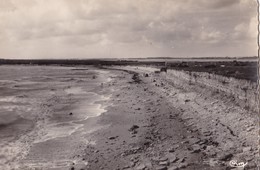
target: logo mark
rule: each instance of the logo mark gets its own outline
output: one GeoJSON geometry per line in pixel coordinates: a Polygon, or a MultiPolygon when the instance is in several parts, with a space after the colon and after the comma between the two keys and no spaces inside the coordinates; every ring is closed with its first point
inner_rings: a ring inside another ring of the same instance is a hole
{"type": "Polygon", "coordinates": [[[238,164],[237,160],[231,160],[229,163],[230,166],[233,167],[240,167],[244,168],[248,163],[249,162],[243,163],[245,162],[239,162],[238,164]]]}

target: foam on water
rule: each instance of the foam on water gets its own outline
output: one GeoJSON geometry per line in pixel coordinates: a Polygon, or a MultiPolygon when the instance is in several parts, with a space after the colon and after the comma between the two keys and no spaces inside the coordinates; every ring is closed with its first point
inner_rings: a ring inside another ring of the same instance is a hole
{"type": "Polygon", "coordinates": [[[0,102],[16,102],[17,98],[16,100],[15,96],[7,96],[3,97],[3,95],[0,99],[0,102]]]}
{"type": "Polygon", "coordinates": [[[79,94],[85,93],[84,92],[81,87],[70,87],[72,88],[65,89],[65,92],[69,94],[76,94],[74,95],[79,94]]]}
{"type": "MultiPolygon", "coordinates": [[[[95,102],[101,100],[94,100],[91,102],[88,101],[82,102],[73,110],[72,111],[78,119],[77,120],[60,123],[55,123],[49,124],[45,126],[44,135],[40,137],[41,138],[37,140],[33,143],[45,142],[45,141],[61,137],[64,137],[72,135],[75,132],[82,130],[81,128],[84,126],[84,122],[81,122],[91,117],[95,117],[100,115],[104,112],[106,111],[101,104],[96,104],[95,102]]],[[[93,130],[91,129],[87,129],[89,130],[83,130],[88,133],[89,133],[93,130]]],[[[106,98],[99,97],[103,99],[107,99],[106,98]]]]}
{"type": "Polygon", "coordinates": [[[36,140],[32,143],[38,143],[43,142],[56,138],[65,137],[70,135],[77,131],[77,130],[83,126],[82,124],[76,124],[72,122],[68,122],[66,123],[60,123],[48,125],[48,128],[45,129],[45,134],[40,137],[41,138],[36,140]]]}
{"type": "Polygon", "coordinates": [[[28,152],[29,144],[26,142],[22,142],[23,138],[19,140],[13,142],[7,141],[2,141],[0,144],[0,167],[6,170],[11,169],[19,169],[20,165],[18,164],[17,163],[18,159],[24,158],[27,154],[28,152]]]}
{"type": "Polygon", "coordinates": [[[67,159],[62,159],[64,160],[59,160],[51,162],[47,161],[43,162],[34,162],[26,164],[27,165],[22,168],[33,168],[37,169],[38,168],[51,170],[50,169],[60,170],[64,170],[65,167],[69,168],[73,163],[75,168],[79,169],[84,167],[88,165],[88,162],[83,160],[76,160],[72,161],[67,159]]]}
{"type": "Polygon", "coordinates": [[[82,102],[78,105],[79,106],[71,111],[78,114],[76,116],[81,118],[83,121],[83,119],[85,120],[91,117],[95,117],[101,115],[101,113],[105,112],[106,111],[101,104],[89,103],[87,100],[86,102],[82,102]]]}
{"type": "MultiPolygon", "coordinates": [[[[12,83],[10,86],[3,84],[5,88],[12,90],[12,93],[18,93],[14,96],[2,96],[0,99],[0,108],[3,112],[0,112],[0,118],[5,117],[3,123],[16,121],[18,117],[27,121],[24,121],[14,125],[20,128],[29,128],[24,126],[25,123],[32,122],[36,123],[29,132],[21,132],[18,138],[10,140],[8,139],[1,139],[0,144],[0,167],[6,169],[21,169],[21,167],[26,167],[28,169],[38,168],[45,169],[57,168],[62,169],[71,165],[71,161],[75,161],[79,165],[86,165],[88,162],[81,162],[78,160],[68,160],[58,156],[49,161],[41,157],[42,154],[36,155],[39,157],[33,157],[26,161],[28,155],[30,155],[32,148],[36,148],[41,145],[45,145],[45,143],[53,143],[63,141],[64,143],[68,139],[75,138],[71,135],[77,135],[81,137],[76,142],[82,142],[85,144],[95,144],[96,141],[85,139],[84,136],[103,127],[93,125],[93,128],[86,124],[88,118],[98,116],[105,112],[106,103],[110,98],[110,96],[105,96],[89,91],[89,86],[95,86],[100,84],[100,79],[104,82],[111,81],[111,78],[107,78],[107,71],[97,71],[100,77],[99,82],[91,81],[89,85],[79,87],[75,80],[70,77],[66,77],[70,82],[71,88],[66,88],[69,84],[63,82],[59,75],[67,75],[66,70],[61,70],[54,72],[44,77],[49,79],[49,75],[55,80],[55,84],[49,83],[44,84],[40,82],[37,82],[39,78],[33,80],[32,76],[28,76],[28,79],[21,75],[29,73],[35,75],[35,69],[38,70],[37,75],[41,76],[45,74],[49,73],[49,68],[43,67],[25,67],[26,73],[20,72],[19,76],[10,72],[10,76],[7,76],[2,79],[14,79],[12,80],[0,80],[0,83],[12,83]],[[69,104],[69,112],[73,112],[73,116],[69,117],[62,122],[63,123],[51,119],[52,115],[51,105],[43,105],[48,96],[57,95],[57,101],[60,100],[60,103],[56,103],[55,99],[53,105],[63,104],[63,98],[74,98],[73,100],[78,102],[76,102],[69,104]],[[20,77],[24,77],[18,81],[12,81],[18,79],[20,77]],[[52,92],[50,88],[58,89],[52,92]],[[24,165],[21,160],[26,160],[24,165]],[[19,89],[15,90],[11,88],[19,89]],[[64,91],[59,89],[65,89],[64,91]]],[[[10,68],[6,68],[8,72],[10,68]]],[[[71,144],[70,142],[65,145],[71,144]]]]}

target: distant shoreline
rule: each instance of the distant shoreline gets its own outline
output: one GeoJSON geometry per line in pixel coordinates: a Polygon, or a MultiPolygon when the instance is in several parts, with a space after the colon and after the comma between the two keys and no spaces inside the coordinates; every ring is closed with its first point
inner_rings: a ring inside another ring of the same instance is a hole
{"type": "Polygon", "coordinates": [[[19,64],[38,65],[139,65],[137,64],[160,65],[165,64],[165,62],[255,62],[259,61],[257,56],[254,57],[209,57],[187,58],[182,58],[160,57],[138,58],[121,58],[123,59],[115,58],[110,58],[106,59],[102,58],[98,59],[0,59],[0,65],[15,65],[19,64]]]}
{"type": "Polygon", "coordinates": [[[258,80],[258,58],[244,58],[236,59],[232,58],[206,59],[207,58],[201,59],[196,58],[192,59],[188,59],[188,58],[180,60],[181,59],[149,59],[145,59],[135,60],[134,59],[130,60],[115,60],[109,59],[105,60],[97,59],[93,60],[89,59],[83,60],[46,60],[48,59],[42,60],[8,60],[0,59],[0,66],[16,65],[39,66],[83,66],[81,67],[88,66],[93,66],[99,68],[103,68],[103,66],[150,66],[160,68],[165,66],[169,69],[180,70],[191,72],[205,72],[228,77],[232,77],[240,79],[243,79],[255,82],[258,80]]]}

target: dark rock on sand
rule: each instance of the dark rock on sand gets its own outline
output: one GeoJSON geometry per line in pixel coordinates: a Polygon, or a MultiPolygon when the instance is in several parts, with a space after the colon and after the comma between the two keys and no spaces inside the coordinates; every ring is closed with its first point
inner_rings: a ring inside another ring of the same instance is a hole
{"type": "Polygon", "coordinates": [[[192,147],[193,152],[192,150],[193,153],[197,153],[201,151],[201,149],[200,145],[194,144],[192,147]]]}
{"type": "Polygon", "coordinates": [[[134,131],[140,127],[138,125],[134,125],[128,130],[130,131],[134,131]]]}
{"type": "Polygon", "coordinates": [[[189,102],[190,100],[191,99],[186,99],[185,102],[189,102]]]}
{"type": "Polygon", "coordinates": [[[155,168],[157,169],[155,170],[165,170],[169,169],[165,166],[160,166],[155,168]]]}
{"type": "Polygon", "coordinates": [[[109,140],[113,140],[119,137],[117,136],[113,136],[108,138],[109,140]]]}
{"type": "Polygon", "coordinates": [[[174,148],[170,148],[168,151],[171,153],[175,151],[175,149],[174,148]]]}
{"type": "Polygon", "coordinates": [[[231,159],[233,156],[233,154],[229,153],[223,153],[223,154],[219,156],[219,160],[223,161],[227,161],[231,160],[231,159]]]}
{"type": "Polygon", "coordinates": [[[174,119],[174,116],[173,115],[169,115],[169,119],[174,119]]]}
{"type": "Polygon", "coordinates": [[[129,169],[130,167],[131,166],[127,165],[122,168],[124,169],[129,169]]]}

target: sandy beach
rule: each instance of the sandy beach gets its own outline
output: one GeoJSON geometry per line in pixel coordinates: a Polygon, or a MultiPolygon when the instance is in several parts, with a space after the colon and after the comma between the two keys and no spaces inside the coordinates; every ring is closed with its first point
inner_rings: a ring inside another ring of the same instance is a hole
{"type": "Polygon", "coordinates": [[[178,72],[154,74],[156,68],[144,67],[108,67],[104,68],[84,67],[27,66],[1,66],[0,71],[7,74],[1,74],[1,98],[0,102],[1,112],[0,132],[1,136],[0,162],[3,169],[36,169],[67,170],[85,169],[96,170],[101,169],[158,170],[194,169],[217,170],[232,169],[229,161],[247,162],[247,169],[255,169],[257,164],[257,115],[254,110],[239,104],[242,100],[237,96],[231,95],[224,91],[219,90],[222,86],[201,83],[195,84],[190,80],[183,78],[177,78],[173,76],[185,73],[178,72]]]}

